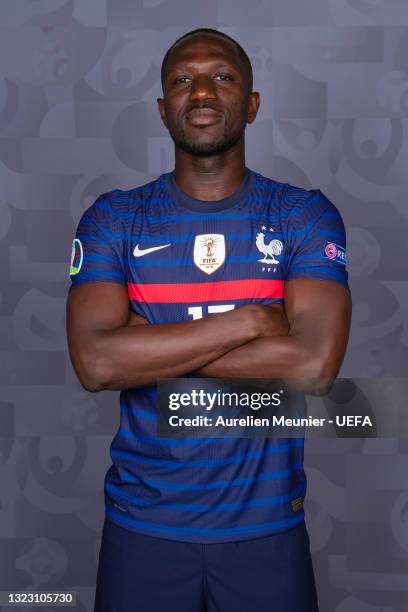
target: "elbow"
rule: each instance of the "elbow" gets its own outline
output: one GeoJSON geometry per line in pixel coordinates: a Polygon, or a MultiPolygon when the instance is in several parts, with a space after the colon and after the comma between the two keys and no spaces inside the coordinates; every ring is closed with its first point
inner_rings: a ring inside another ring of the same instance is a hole
{"type": "Polygon", "coordinates": [[[80,383],[83,388],[87,391],[93,393],[103,390],[105,387],[102,380],[97,374],[91,366],[86,368],[80,368],[76,369],[76,373],[78,377],[80,383]]]}
{"type": "MultiPolygon", "coordinates": [[[[119,367],[116,368],[111,360],[104,358],[99,354],[89,355],[83,358],[81,365],[76,371],[80,382],[83,388],[87,391],[93,393],[105,390],[122,390],[130,387],[124,378],[119,367]]],[[[140,376],[135,375],[135,379],[132,384],[132,388],[142,387],[148,384],[152,384],[151,377],[141,373],[140,376]]],[[[157,382],[154,378],[153,382],[157,382]]]]}
{"type": "Polygon", "coordinates": [[[88,375],[84,375],[80,376],[78,375],[79,380],[83,388],[87,391],[93,393],[103,390],[103,386],[97,379],[93,377],[88,375]]]}
{"type": "Polygon", "coordinates": [[[308,389],[306,392],[307,394],[315,396],[324,396],[329,394],[335,379],[333,378],[316,378],[309,381],[308,389]]]}
{"type": "Polygon", "coordinates": [[[74,353],[71,356],[71,360],[76,374],[82,387],[87,391],[93,393],[100,391],[106,388],[102,369],[102,365],[94,353],[88,352],[74,353]]]}
{"type": "Polygon", "coordinates": [[[312,359],[310,370],[308,378],[307,389],[306,393],[315,396],[324,396],[329,394],[336,378],[339,368],[328,362],[321,359],[317,359],[314,363],[312,359]]]}
{"type": "Polygon", "coordinates": [[[298,360],[295,368],[292,369],[292,376],[296,381],[294,387],[306,395],[321,396],[327,395],[330,391],[334,383],[340,366],[334,363],[333,360],[324,356],[319,351],[319,354],[311,354],[310,348],[304,351],[299,351],[298,360]]]}

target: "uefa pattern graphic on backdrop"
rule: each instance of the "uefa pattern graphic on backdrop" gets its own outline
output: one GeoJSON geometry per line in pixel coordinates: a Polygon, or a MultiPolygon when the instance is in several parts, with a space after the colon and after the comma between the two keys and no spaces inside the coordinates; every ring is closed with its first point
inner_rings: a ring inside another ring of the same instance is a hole
{"type": "MultiPolygon", "coordinates": [[[[57,0],[52,3],[3,1],[0,5],[1,53],[0,109],[2,177],[0,239],[3,279],[0,295],[2,368],[1,373],[0,533],[1,589],[52,589],[56,586],[77,589],[78,610],[91,610],[103,514],[103,478],[110,464],[108,447],[119,424],[118,392],[85,393],[72,370],[66,346],[64,313],[70,265],[74,271],[81,268],[81,245],[72,243],[80,215],[103,192],[140,185],[173,168],[173,144],[161,123],[155,101],[160,92],[160,65],[165,50],[180,34],[199,26],[217,27],[236,38],[246,49],[254,66],[255,89],[261,92],[261,108],[256,122],[247,128],[247,166],[279,181],[322,190],[339,208],[346,226],[349,279],[354,305],[351,339],[341,375],[353,377],[403,377],[407,375],[408,341],[404,318],[408,304],[408,271],[404,249],[408,227],[407,189],[408,135],[408,9],[404,2],[335,0],[325,2],[213,0],[203,3],[180,0],[144,0],[140,2],[57,0]]],[[[309,486],[305,507],[322,609],[339,612],[403,611],[408,597],[406,575],[408,548],[406,469],[408,444],[405,440],[308,440],[305,464],[309,486]]],[[[259,260],[279,261],[280,244],[274,243],[270,227],[258,228],[259,260]]],[[[203,247],[213,253],[213,266],[222,265],[222,243],[197,245],[197,262],[203,266],[203,247]]],[[[340,244],[326,244],[326,256],[342,259],[340,244]]],[[[269,277],[280,263],[261,263],[269,277]]],[[[392,397],[392,389],[383,384],[384,403],[392,397]]],[[[210,267],[202,274],[212,280],[210,267]]]]}

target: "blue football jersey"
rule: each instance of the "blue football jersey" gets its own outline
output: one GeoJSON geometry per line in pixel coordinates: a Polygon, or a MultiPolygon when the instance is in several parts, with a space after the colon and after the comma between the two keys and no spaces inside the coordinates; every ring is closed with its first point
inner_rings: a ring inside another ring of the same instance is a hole
{"type": "MultiPolygon", "coordinates": [[[[247,168],[245,179],[237,190],[228,197],[217,201],[200,201],[187,196],[176,184],[173,172],[164,174],[148,184],[127,191],[115,190],[100,196],[82,215],[73,244],[70,270],[72,286],[86,282],[118,282],[127,288],[130,308],[152,324],[187,321],[253,303],[267,304],[284,301],[285,282],[296,277],[338,282],[347,288],[345,229],[338,210],[319,189],[308,190],[272,180],[247,168]]],[[[303,501],[306,489],[306,479],[303,467],[304,440],[297,438],[198,438],[178,439],[162,438],[157,436],[156,386],[120,391],[120,425],[111,445],[112,464],[105,477],[105,508],[107,517],[120,526],[156,537],[204,543],[240,540],[263,536],[288,529],[304,520],[303,501]]]]}

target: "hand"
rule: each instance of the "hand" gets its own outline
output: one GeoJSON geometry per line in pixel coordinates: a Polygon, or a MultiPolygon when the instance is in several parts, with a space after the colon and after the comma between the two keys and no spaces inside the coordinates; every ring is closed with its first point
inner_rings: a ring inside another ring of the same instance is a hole
{"type": "MultiPolygon", "coordinates": [[[[234,310],[209,316],[235,318],[241,323],[256,327],[254,337],[273,336],[287,336],[289,329],[289,324],[282,304],[271,304],[267,305],[255,304],[250,304],[234,310]]],[[[129,317],[127,326],[132,326],[142,324],[148,324],[148,321],[131,310],[129,310],[129,317]]]]}
{"type": "Polygon", "coordinates": [[[270,304],[266,305],[258,304],[254,304],[241,308],[247,308],[251,310],[258,330],[258,337],[268,337],[287,336],[289,332],[290,326],[284,309],[283,304],[270,304]]]}
{"type": "Polygon", "coordinates": [[[283,304],[270,304],[270,305],[263,306],[268,309],[273,313],[272,324],[270,331],[269,336],[287,336],[290,330],[290,326],[283,304]]]}
{"type": "Polygon", "coordinates": [[[129,308],[129,318],[127,324],[128,327],[143,324],[148,324],[148,321],[139,315],[135,313],[131,310],[129,308]]]}

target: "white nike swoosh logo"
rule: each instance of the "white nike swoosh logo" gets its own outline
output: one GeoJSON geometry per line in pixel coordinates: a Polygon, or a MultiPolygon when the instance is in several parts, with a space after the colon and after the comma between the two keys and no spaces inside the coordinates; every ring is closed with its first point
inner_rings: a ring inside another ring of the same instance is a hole
{"type": "Polygon", "coordinates": [[[148,254],[161,249],[171,246],[171,243],[168,244],[144,249],[140,249],[138,243],[134,249],[133,253],[135,257],[141,257],[148,254]]]}

